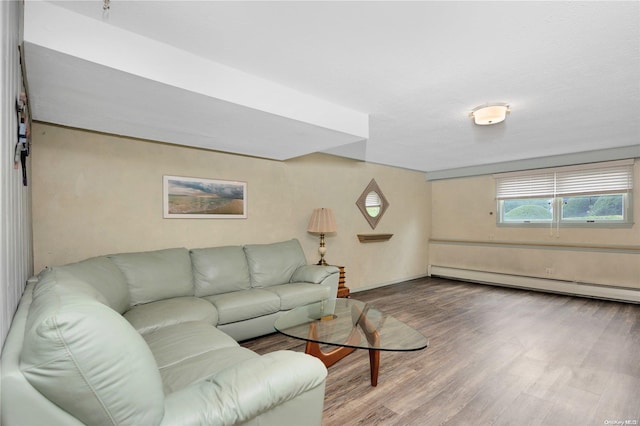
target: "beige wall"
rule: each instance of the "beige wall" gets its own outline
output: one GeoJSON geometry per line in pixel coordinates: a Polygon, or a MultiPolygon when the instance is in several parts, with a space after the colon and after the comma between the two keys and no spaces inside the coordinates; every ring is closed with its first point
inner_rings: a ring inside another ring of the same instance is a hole
{"type": "MultiPolygon", "coordinates": [[[[280,162],[137,140],[36,123],[33,130],[33,221],[35,270],[107,253],[148,250],[177,246],[196,247],[272,242],[293,238],[299,239],[310,262],[317,261],[318,236],[305,232],[309,217],[314,207],[329,207],[334,210],[338,224],[338,233],[327,236],[328,262],[346,265],[348,287],[363,289],[424,275],[429,264],[449,267],[634,288],[640,288],[640,256],[638,251],[555,249],[535,247],[530,244],[638,247],[640,243],[640,227],[609,229],[561,228],[559,232],[545,228],[497,227],[493,177],[489,176],[453,179],[426,183],[423,173],[365,163],[323,154],[316,154],[280,162]],[[246,181],[248,186],[249,219],[162,219],[162,180],[163,174],[246,181]],[[373,177],[391,203],[376,230],[372,230],[355,205],[355,201],[373,177]],[[393,233],[392,240],[381,243],[359,243],[357,233],[393,233]],[[466,240],[481,244],[425,243],[430,237],[434,240],[466,240]],[[500,246],[502,242],[523,244],[516,246],[500,246]]],[[[634,215],[640,215],[640,185],[636,185],[634,196],[634,215]]],[[[640,166],[637,162],[634,173],[640,177],[640,166]]]]}
{"type": "MultiPolygon", "coordinates": [[[[640,288],[640,227],[637,222],[632,228],[562,228],[558,229],[498,227],[496,223],[496,206],[493,176],[480,176],[432,182],[432,225],[431,238],[435,240],[464,240],[486,244],[445,243],[432,241],[429,248],[430,264],[449,267],[607,285],[640,288]],[[520,246],[506,245],[501,247],[500,242],[515,243],[524,243],[520,246]],[[584,245],[587,249],[571,248],[558,246],[584,245]],[[636,250],[616,250],[614,249],[634,246],[636,250]],[[613,246],[608,249],[592,248],[595,246],[613,246]],[[537,247],[538,243],[549,247],[537,247]]],[[[640,188],[637,177],[633,195],[635,218],[640,216],[640,188]]],[[[636,162],[634,172],[636,177],[640,175],[640,163],[636,162]]]]}
{"type": "Polygon", "coordinates": [[[88,257],[116,252],[139,251],[181,246],[190,248],[251,243],[267,243],[298,237],[310,262],[317,261],[318,236],[305,232],[313,207],[329,207],[334,210],[339,232],[326,238],[328,262],[346,266],[347,285],[352,289],[372,287],[424,275],[427,271],[430,200],[430,184],[426,182],[423,173],[364,163],[328,155],[316,154],[280,162],[156,143],[36,123],[33,130],[33,229],[35,271],[47,266],[74,262],[88,257]],[[162,219],[162,175],[172,175],[244,181],[248,182],[248,219],[162,219]],[[391,204],[374,232],[354,203],[373,177],[391,204]],[[392,240],[381,243],[359,243],[356,233],[393,233],[392,240]]]}

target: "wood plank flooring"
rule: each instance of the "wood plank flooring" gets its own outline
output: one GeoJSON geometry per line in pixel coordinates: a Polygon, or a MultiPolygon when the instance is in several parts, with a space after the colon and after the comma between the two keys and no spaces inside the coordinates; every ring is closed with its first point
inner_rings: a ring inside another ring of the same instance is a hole
{"type": "MultiPolygon", "coordinates": [[[[435,278],[424,278],[353,294],[353,298],[369,302],[422,332],[431,341],[428,349],[416,352],[382,352],[378,387],[370,387],[368,351],[358,350],[330,368],[327,380],[323,425],[577,425],[640,424],[640,305],[590,299],[474,284],[435,278]]],[[[282,349],[304,351],[304,343],[277,333],[241,343],[260,354],[282,349]]]]}

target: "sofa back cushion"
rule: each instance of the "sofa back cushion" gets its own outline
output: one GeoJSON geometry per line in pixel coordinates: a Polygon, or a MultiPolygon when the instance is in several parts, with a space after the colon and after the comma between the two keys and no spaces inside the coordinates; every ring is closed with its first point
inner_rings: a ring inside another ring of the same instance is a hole
{"type": "Polygon", "coordinates": [[[202,297],[242,290],[248,290],[251,286],[249,271],[244,251],[241,246],[227,246],[225,247],[219,247],[196,249],[192,249],[190,252],[193,270],[195,289],[195,296],[202,297]]]}
{"type": "Polygon", "coordinates": [[[244,249],[251,277],[251,283],[252,287],[257,288],[289,283],[294,272],[300,267],[307,264],[304,253],[297,239],[269,244],[263,244],[245,245],[244,249]]]}
{"type": "Polygon", "coordinates": [[[28,314],[20,365],[22,372],[31,385],[47,398],[85,424],[157,424],[162,420],[164,409],[164,397],[160,375],[153,355],[141,336],[133,329],[123,317],[100,301],[101,295],[91,286],[81,281],[66,278],[58,283],[55,272],[51,271],[35,286],[33,302],[28,314]]]}
{"type": "Polygon", "coordinates": [[[74,279],[85,282],[93,287],[100,292],[105,299],[109,307],[120,313],[124,313],[130,307],[130,298],[128,286],[124,276],[118,267],[106,257],[102,256],[89,259],[79,262],[62,266],[58,266],[50,268],[56,271],[56,276],[58,280],[65,280],[74,279]]]}
{"type": "Polygon", "coordinates": [[[176,297],[187,296],[194,296],[192,268],[188,250],[184,248],[174,248],[162,250],[136,253],[125,253],[108,256],[118,267],[124,275],[128,285],[131,299],[130,306],[176,297]]]}

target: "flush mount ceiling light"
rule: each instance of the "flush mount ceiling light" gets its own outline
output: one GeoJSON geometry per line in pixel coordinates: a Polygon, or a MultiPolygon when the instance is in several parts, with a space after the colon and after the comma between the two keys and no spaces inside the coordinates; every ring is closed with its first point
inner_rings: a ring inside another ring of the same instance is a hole
{"type": "Polygon", "coordinates": [[[499,123],[505,120],[507,114],[510,112],[508,104],[500,103],[496,103],[492,104],[487,104],[474,108],[469,114],[469,116],[474,118],[475,125],[489,125],[499,123]]]}

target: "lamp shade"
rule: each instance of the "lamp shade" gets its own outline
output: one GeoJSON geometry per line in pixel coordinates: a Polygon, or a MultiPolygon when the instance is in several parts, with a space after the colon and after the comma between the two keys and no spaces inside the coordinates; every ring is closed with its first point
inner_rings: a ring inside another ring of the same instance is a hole
{"type": "Polygon", "coordinates": [[[315,233],[319,233],[323,234],[325,233],[336,232],[337,228],[336,225],[335,218],[331,209],[327,208],[317,208],[313,211],[308,227],[308,232],[315,233]]]}
{"type": "Polygon", "coordinates": [[[474,119],[475,125],[489,125],[499,123],[505,120],[506,116],[509,112],[509,108],[508,105],[502,104],[495,104],[491,105],[487,105],[475,108],[470,114],[474,119]]]}

